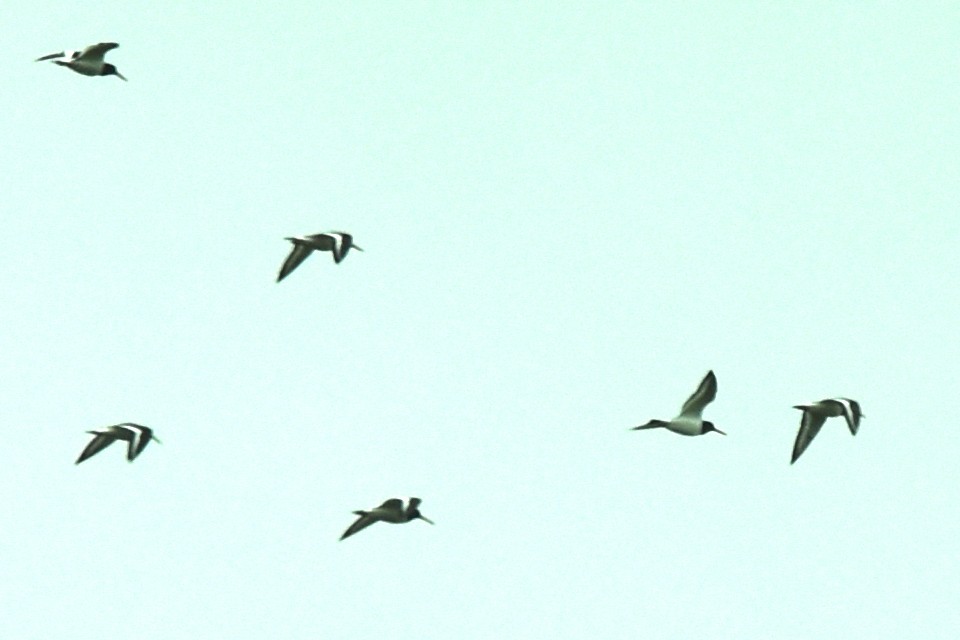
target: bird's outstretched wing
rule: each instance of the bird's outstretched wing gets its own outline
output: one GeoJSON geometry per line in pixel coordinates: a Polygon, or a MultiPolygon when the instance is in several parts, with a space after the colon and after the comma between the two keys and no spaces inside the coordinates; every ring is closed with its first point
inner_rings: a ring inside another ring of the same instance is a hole
{"type": "Polygon", "coordinates": [[[115,441],[115,437],[108,433],[99,433],[93,438],[84,449],[74,464],[78,464],[98,453],[110,445],[115,441]]]}
{"type": "Polygon", "coordinates": [[[342,261],[350,247],[351,235],[339,232],[333,232],[326,234],[332,241],[332,250],[334,261],[338,264],[342,261]]]}
{"type": "Polygon", "coordinates": [[[120,46],[116,43],[105,42],[91,45],[81,50],[76,59],[81,60],[95,62],[93,61],[102,62],[105,54],[109,51],[120,46]]]}
{"type": "Polygon", "coordinates": [[[666,427],[668,423],[662,420],[655,419],[651,419],[648,423],[638,426],[632,428],[631,430],[639,430],[657,428],[666,427]]]}
{"type": "Polygon", "coordinates": [[[703,412],[704,408],[716,398],[717,390],[717,380],[714,373],[711,369],[705,376],[696,390],[687,400],[684,404],[682,409],[680,415],[695,417],[699,418],[703,412]]]}
{"type": "Polygon", "coordinates": [[[312,253],[313,249],[305,244],[294,242],[293,248],[284,262],[278,275],[277,282],[282,280],[294,270],[312,253]]]}
{"type": "Polygon", "coordinates": [[[42,61],[55,59],[62,58],[66,56],[66,51],[61,51],[61,52],[50,54],[38,58],[34,61],[42,61]]]}
{"type": "Polygon", "coordinates": [[[394,499],[389,499],[383,502],[375,511],[388,512],[394,512],[398,514],[403,512],[403,502],[401,499],[393,498],[394,499]]]}
{"type": "Polygon", "coordinates": [[[856,435],[859,427],[861,418],[863,417],[859,403],[853,400],[846,398],[840,398],[838,399],[843,409],[843,414],[846,420],[849,429],[852,435],[856,435]]]}
{"type": "Polygon", "coordinates": [[[808,410],[804,409],[800,428],[797,435],[794,446],[791,460],[791,464],[795,463],[819,432],[826,419],[824,415],[815,414],[808,410]]]}
{"type": "Polygon", "coordinates": [[[340,539],[341,541],[351,536],[376,522],[378,519],[375,515],[369,512],[354,512],[360,514],[360,516],[342,535],[340,539]]]}
{"type": "Polygon", "coordinates": [[[128,443],[128,450],[127,455],[128,461],[132,462],[145,448],[150,441],[152,434],[152,430],[148,427],[131,423],[127,423],[117,426],[129,432],[132,436],[128,443]]]}

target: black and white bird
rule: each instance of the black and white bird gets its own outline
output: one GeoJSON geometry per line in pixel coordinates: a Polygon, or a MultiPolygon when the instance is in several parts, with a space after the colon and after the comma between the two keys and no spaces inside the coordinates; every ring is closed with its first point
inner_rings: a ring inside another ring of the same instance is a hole
{"type": "Polygon", "coordinates": [[[402,499],[388,499],[380,506],[369,511],[360,510],[352,512],[360,517],[342,534],[340,541],[379,521],[394,523],[406,523],[418,518],[431,524],[435,524],[422,515],[418,509],[421,499],[412,496],[404,509],[402,499]]]}
{"type": "Polygon", "coordinates": [[[340,263],[352,247],[360,252],[364,250],[353,243],[353,238],[350,234],[342,232],[328,232],[318,234],[284,238],[294,244],[293,248],[281,267],[277,280],[278,283],[294,270],[314,251],[332,251],[335,263],[340,263]]]}
{"type": "Polygon", "coordinates": [[[151,440],[159,442],[161,441],[153,435],[153,431],[148,427],[133,423],[124,423],[110,426],[100,430],[92,430],[86,432],[95,436],[81,453],[75,464],[79,464],[106,448],[118,439],[128,442],[127,459],[131,462],[144,450],[151,440]]]}
{"type": "Polygon", "coordinates": [[[127,80],[117,69],[113,64],[104,62],[104,55],[109,51],[118,47],[117,43],[107,43],[94,44],[78,51],[64,51],[39,57],[36,61],[52,60],[54,64],[66,67],[80,74],[88,76],[102,76],[115,75],[125,81],[127,80]]]}
{"type": "Polygon", "coordinates": [[[705,376],[696,390],[685,402],[679,415],[669,421],[654,419],[643,425],[635,427],[632,430],[639,430],[663,427],[682,435],[692,436],[705,434],[711,430],[726,436],[726,433],[716,428],[712,422],[703,420],[702,415],[705,407],[715,399],[717,392],[717,379],[712,369],[705,376]]]}
{"type": "Polygon", "coordinates": [[[793,407],[803,411],[801,423],[795,442],[791,460],[791,464],[796,462],[819,432],[828,417],[844,416],[851,434],[856,436],[863,415],[859,403],[848,398],[833,398],[819,401],[811,404],[796,405],[793,407]]]}

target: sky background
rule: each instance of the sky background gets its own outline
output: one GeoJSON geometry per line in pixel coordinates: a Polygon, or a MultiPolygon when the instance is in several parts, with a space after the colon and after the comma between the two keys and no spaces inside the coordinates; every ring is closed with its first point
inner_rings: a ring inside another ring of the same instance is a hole
{"type": "Polygon", "coordinates": [[[941,404],[956,398],[960,205],[960,7],[955,3],[747,3],[385,2],[87,3],[14,0],[0,4],[0,141],[0,273],[0,425],[0,596],[3,636],[10,639],[437,638],[953,638],[959,625],[957,420],[941,404]],[[830,421],[796,465],[788,464],[801,415],[791,405],[834,396],[857,398],[866,416],[856,439],[839,419],[830,421]],[[730,436],[628,431],[652,418],[672,418],[709,368],[719,377],[719,395],[704,415],[730,436]],[[279,285],[274,279],[290,247],[284,236],[347,230],[365,250],[337,264],[317,253],[279,285]],[[149,425],[161,439],[129,465],[119,444],[74,467],[91,430],[127,420],[149,425]],[[107,58],[129,79],[89,78],[33,58],[101,41],[121,43],[107,58]],[[356,510],[415,495],[435,524],[377,525],[339,543],[356,510]]]}

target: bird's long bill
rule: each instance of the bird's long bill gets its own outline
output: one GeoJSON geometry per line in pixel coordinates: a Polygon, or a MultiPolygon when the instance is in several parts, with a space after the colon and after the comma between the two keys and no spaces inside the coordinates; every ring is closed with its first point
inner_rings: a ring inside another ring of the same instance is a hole
{"type": "Polygon", "coordinates": [[[159,444],[163,444],[161,440],[155,436],[151,436],[151,439],[159,444]]]}
{"type": "Polygon", "coordinates": [[[727,435],[727,433],[714,427],[714,431],[722,435],[727,435]]]}
{"type": "Polygon", "coordinates": [[[124,76],[117,71],[115,71],[114,74],[124,81],[128,81],[124,76]]]}
{"type": "Polygon", "coordinates": [[[351,248],[355,250],[364,251],[363,249],[358,246],[354,244],[355,245],[351,245],[351,248]]]}
{"type": "Polygon", "coordinates": [[[419,518],[427,522],[432,525],[436,524],[431,520],[421,515],[420,514],[419,518]]]}

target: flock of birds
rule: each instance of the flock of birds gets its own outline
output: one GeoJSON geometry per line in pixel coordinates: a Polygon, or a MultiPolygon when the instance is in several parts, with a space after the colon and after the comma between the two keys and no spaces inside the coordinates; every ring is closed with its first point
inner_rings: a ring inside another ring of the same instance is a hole
{"type": "MultiPolygon", "coordinates": [[[[843,416],[852,435],[856,435],[863,415],[859,403],[848,398],[838,397],[793,407],[803,412],[801,423],[793,448],[791,464],[795,463],[819,432],[827,418],[843,416]]],[[[679,434],[689,436],[702,435],[711,431],[726,435],[711,422],[702,418],[703,411],[717,396],[717,377],[711,369],[705,376],[694,393],[684,403],[679,414],[669,421],[654,419],[632,430],[664,428],[679,434]]],[[[339,264],[351,249],[362,251],[348,232],[331,231],[323,233],[285,238],[294,245],[278,273],[277,282],[282,281],[315,251],[331,251],[335,263],[339,264]]],[[[133,423],[122,423],[99,430],[87,431],[95,436],[79,455],[76,465],[88,459],[118,440],[128,442],[127,459],[132,462],[144,450],[151,440],[160,442],[149,427],[133,423]]],[[[118,43],[98,43],[77,51],[64,51],[39,57],[36,61],[51,61],[86,76],[105,76],[114,75],[126,81],[114,65],[104,61],[105,54],[118,47],[118,43]]],[[[418,508],[422,500],[412,496],[404,507],[402,499],[390,498],[374,509],[353,511],[359,518],[340,536],[342,540],[379,521],[391,523],[404,523],[419,519],[434,524],[421,514],[418,508]]]]}
{"type": "MultiPolygon", "coordinates": [[[[819,432],[828,417],[844,417],[852,435],[856,435],[859,428],[860,420],[864,417],[858,402],[847,398],[829,398],[811,404],[795,405],[794,408],[803,411],[800,428],[795,441],[790,464],[794,464],[819,432]]],[[[702,414],[706,406],[716,398],[717,390],[717,379],[712,369],[705,376],[694,393],[686,400],[677,416],[669,421],[653,419],[644,424],[633,428],[633,430],[642,430],[656,428],[666,428],[678,434],[689,436],[702,435],[711,431],[726,435],[711,422],[702,419],[702,414]]]]}

